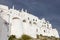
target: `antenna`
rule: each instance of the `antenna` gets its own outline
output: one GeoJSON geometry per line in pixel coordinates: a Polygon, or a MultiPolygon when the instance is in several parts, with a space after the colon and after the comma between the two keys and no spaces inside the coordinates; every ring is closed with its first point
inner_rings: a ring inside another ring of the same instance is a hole
{"type": "Polygon", "coordinates": [[[21,11],[22,12],[24,12],[23,7],[21,11]]]}
{"type": "Polygon", "coordinates": [[[12,8],[13,10],[14,8],[14,4],[12,8]]]}

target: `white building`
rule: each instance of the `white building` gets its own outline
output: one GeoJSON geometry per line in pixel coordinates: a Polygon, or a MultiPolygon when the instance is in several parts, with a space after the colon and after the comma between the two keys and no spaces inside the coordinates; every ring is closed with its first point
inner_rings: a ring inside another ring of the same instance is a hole
{"type": "Polygon", "coordinates": [[[0,40],[8,40],[9,31],[8,27],[8,23],[0,17],[0,40]]]}
{"type": "MultiPolygon", "coordinates": [[[[24,12],[22,8],[22,10],[18,10],[14,9],[14,7],[11,9],[8,8],[8,6],[2,5],[0,5],[0,14],[1,18],[5,20],[6,21],[8,25],[7,24],[8,28],[6,28],[10,30],[9,31],[5,33],[9,33],[9,35],[14,35],[18,38],[19,37],[21,37],[21,35],[26,34],[32,37],[36,38],[36,35],[40,35],[41,34],[45,36],[53,36],[59,38],[59,35],[57,30],[56,29],[52,29],[52,25],[48,22],[50,21],[46,21],[45,18],[40,19],[37,17],[29,13],[28,14],[26,9],[24,12]]],[[[3,28],[2,30],[4,30],[3,28]]]]}

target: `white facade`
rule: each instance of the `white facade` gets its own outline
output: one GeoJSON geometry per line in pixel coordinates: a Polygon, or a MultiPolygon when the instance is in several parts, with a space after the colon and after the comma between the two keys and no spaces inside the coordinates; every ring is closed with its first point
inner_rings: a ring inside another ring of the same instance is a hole
{"type": "Polygon", "coordinates": [[[0,17],[0,40],[8,40],[9,31],[8,24],[5,20],[0,17]]]}
{"type": "Polygon", "coordinates": [[[56,29],[52,29],[52,25],[47,21],[43,18],[41,19],[40,19],[37,17],[31,14],[27,13],[27,10],[23,11],[23,8],[22,10],[18,10],[14,9],[14,7],[11,9],[8,8],[8,6],[0,5],[0,15],[5,21],[9,23],[9,31],[10,35],[16,35],[17,39],[19,37],[21,37],[21,35],[26,34],[31,36],[32,37],[36,38],[37,33],[39,36],[41,34],[45,36],[54,36],[58,38],[59,38],[59,35],[57,30],[56,29]]]}

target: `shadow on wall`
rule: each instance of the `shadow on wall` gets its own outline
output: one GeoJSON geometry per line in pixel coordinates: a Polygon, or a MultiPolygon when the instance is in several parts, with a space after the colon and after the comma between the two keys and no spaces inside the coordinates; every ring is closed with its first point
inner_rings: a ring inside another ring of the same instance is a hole
{"type": "Polygon", "coordinates": [[[9,26],[9,23],[5,21],[5,20],[0,17],[0,40],[8,40],[9,29],[8,24],[9,26]]]}

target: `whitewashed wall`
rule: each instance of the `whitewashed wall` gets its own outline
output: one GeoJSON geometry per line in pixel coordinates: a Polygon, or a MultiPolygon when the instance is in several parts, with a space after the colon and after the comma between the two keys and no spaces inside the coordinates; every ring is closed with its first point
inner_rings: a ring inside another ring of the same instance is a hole
{"type": "Polygon", "coordinates": [[[9,28],[5,22],[7,21],[3,20],[0,16],[0,40],[8,40],[8,35],[9,31],[8,28],[9,28]]]}
{"type": "MultiPolygon", "coordinates": [[[[5,21],[9,23],[9,30],[11,30],[7,32],[10,32],[10,35],[16,35],[17,39],[19,37],[21,37],[21,35],[26,34],[32,37],[36,38],[37,33],[39,36],[41,34],[45,36],[52,36],[59,37],[58,31],[54,29],[52,29],[52,25],[48,22],[50,21],[46,21],[45,18],[40,19],[37,17],[31,14],[27,13],[26,9],[24,12],[23,9],[20,11],[13,8],[12,9],[8,9],[8,7],[4,6],[4,9],[0,4],[1,8],[0,6],[0,15],[5,21]],[[4,11],[1,12],[2,9],[4,11]],[[25,20],[25,22],[22,21],[25,20]],[[28,22],[32,21],[31,22],[31,23],[28,22]],[[35,21],[35,25],[34,23],[35,21]],[[45,32],[44,33],[44,31],[45,31],[45,32]]],[[[3,36],[5,33],[6,31],[6,35],[7,34],[6,30],[8,29],[4,29],[3,32],[4,30],[3,36]]],[[[4,26],[2,27],[4,28],[4,26]]],[[[6,27],[5,26],[5,28],[6,28],[6,27]]]]}

